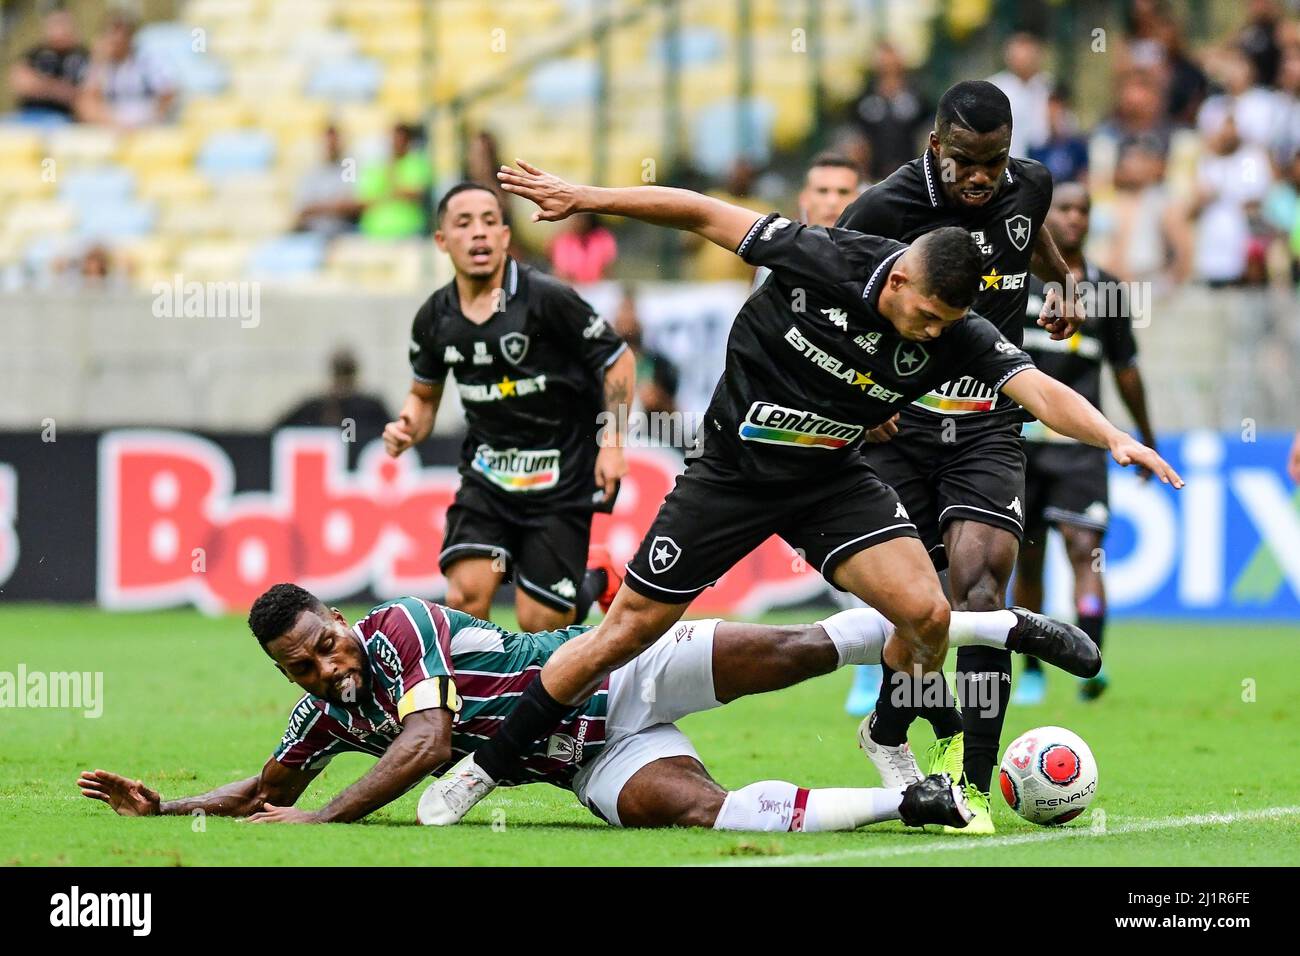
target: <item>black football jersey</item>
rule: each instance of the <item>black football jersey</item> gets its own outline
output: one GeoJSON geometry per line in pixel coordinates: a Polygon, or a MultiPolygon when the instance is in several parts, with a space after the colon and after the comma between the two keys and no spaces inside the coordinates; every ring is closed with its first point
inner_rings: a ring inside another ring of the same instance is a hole
{"type": "MultiPolygon", "coordinates": [[[[1114,276],[1085,262],[1084,304],[1087,316],[1080,329],[1068,339],[1054,341],[1048,332],[1036,325],[1044,299],[1044,283],[1036,278],[1032,279],[1024,320],[1024,347],[1042,371],[1072,388],[1099,408],[1101,400],[1101,372],[1104,361],[1116,369],[1128,367],[1137,362],[1137,348],[1125,286],[1114,276]]],[[[1058,434],[1036,420],[1025,425],[1024,433],[1026,440],[1063,442],[1077,445],[1074,440],[1058,434]]]]}
{"type": "Polygon", "coordinates": [[[809,227],[773,213],[756,221],[736,252],[750,264],[769,267],[771,275],[740,309],[729,338],[724,370],[706,416],[705,454],[721,455],[721,466],[758,481],[782,481],[817,477],[855,451],[866,431],[886,420],[911,401],[955,375],[970,375],[994,391],[1033,361],[980,316],[967,315],[934,340],[921,343],[903,339],[877,308],[881,288],[894,261],[907,250],[905,243],[838,228],[809,227]]]}
{"type": "MultiPolygon", "coordinates": [[[[950,203],[942,192],[934,154],[928,147],[923,154],[862,194],[843,213],[837,226],[909,242],[943,226],[958,226],[971,232],[984,256],[983,282],[971,309],[991,322],[1009,341],[1020,345],[1033,249],[1051,202],[1053,187],[1050,173],[1042,164],[1026,159],[1010,158],[1002,186],[982,208],[972,210],[950,203]]],[[[1026,416],[1015,403],[990,391],[986,385],[969,376],[941,384],[903,410],[904,421],[929,425],[948,417],[958,418],[962,428],[1019,420],[1026,416]]]]}
{"type": "Polygon", "coordinates": [[[602,408],[603,372],[627,346],[585,300],[562,282],[508,258],[504,276],[502,307],[483,323],[472,322],[463,314],[454,280],[435,292],[418,310],[411,329],[410,360],[416,381],[440,384],[451,371],[465,411],[468,426],[460,470],[465,479],[481,483],[519,506],[591,505],[596,492],[594,473],[599,412],[602,408]]]}

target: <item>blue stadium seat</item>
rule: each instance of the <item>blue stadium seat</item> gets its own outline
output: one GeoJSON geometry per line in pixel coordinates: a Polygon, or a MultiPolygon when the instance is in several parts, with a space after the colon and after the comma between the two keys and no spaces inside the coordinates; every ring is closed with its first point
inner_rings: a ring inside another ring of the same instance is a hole
{"type": "Polygon", "coordinates": [[[156,208],[150,203],[126,199],[100,200],[88,205],[78,206],[77,234],[88,239],[119,239],[147,235],[152,232],[156,218],[156,208]]]}
{"type": "Polygon", "coordinates": [[[174,22],[157,22],[144,25],[136,34],[136,48],[167,63],[176,75],[178,85],[185,93],[193,95],[213,95],[224,91],[228,84],[228,72],[225,65],[205,49],[210,37],[205,34],[195,34],[196,28],[186,24],[174,22]],[[195,49],[196,44],[200,44],[200,49],[195,49]]]}
{"type": "MultiPolygon", "coordinates": [[[[710,27],[683,28],[678,35],[678,59],[683,67],[713,63],[720,59],[726,53],[726,41],[719,31],[710,27]]],[[[661,38],[656,41],[652,48],[656,57],[661,60],[666,60],[668,55],[668,40],[661,38]]]]}
{"type": "Polygon", "coordinates": [[[259,278],[293,278],[313,273],[319,270],[323,264],[326,242],[321,236],[307,233],[298,233],[266,241],[254,248],[250,258],[249,271],[252,276],[259,278]]]}
{"type": "Polygon", "coordinates": [[[199,170],[217,179],[230,174],[265,171],[271,167],[275,154],[275,142],[270,134],[259,130],[234,130],[216,132],[210,135],[201,148],[197,163],[199,170]]]}
{"type": "MultiPolygon", "coordinates": [[[[738,125],[740,105],[735,98],[727,98],[702,109],[696,115],[692,124],[692,159],[702,172],[714,177],[725,177],[741,152],[738,125]]],[[[750,134],[746,155],[760,167],[769,163],[775,107],[766,99],[752,98],[745,103],[750,126],[750,134]]]]}
{"type": "Polygon", "coordinates": [[[532,72],[529,84],[530,97],[538,106],[556,108],[588,103],[596,96],[598,85],[598,71],[595,63],[583,60],[559,60],[542,65],[532,72]]]}
{"type": "Polygon", "coordinates": [[[310,79],[308,86],[308,94],[313,97],[331,100],[364,101],[374,99],[380,86],[382,70],[376,61],[360,57],[347,59],[322,62],[317,66],[310,79]]]}
{"type": "Polygon", "coordinates": [[[135,178],[133,173],[124,167],[106,166],[69,172],[62,177],[59,190],[60,197],[78,208],[101,202],[119,202],[129,199],[135,190],[135,178]]]}

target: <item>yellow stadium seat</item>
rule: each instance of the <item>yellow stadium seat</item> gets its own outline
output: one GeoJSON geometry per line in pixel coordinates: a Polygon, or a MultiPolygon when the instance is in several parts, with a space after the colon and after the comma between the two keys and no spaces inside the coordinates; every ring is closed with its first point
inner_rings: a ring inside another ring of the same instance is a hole
{"type": "Polygon", "coordinates": [[[82,166],[97,166],[112,162],[118,153],[120,144],[119,135],[110,129],[79,125],[70,125],[52,130],[46,143],[50,154],[59,165],[82,166]]]}
{"type": "Polygon", "coordinates": [[[19,166],[23,165],[38,166],[41,159],[47,155],[41,135],[34,130],[15,126],[0,126],[0,164],[19,166]]]}
{"type": "Polygon", "coordinates": [[[169,282],[175,273],[176,244],[167,238],[152,236],[121,241],[114,244],[114,252],[125,261],[133,283],[138,287],[147,287],[158,281],[169,282]]]}
{"type": "Polygon", "coordinates": [[[244,211],[231,209],[215,199],[179,201],[166,204],[160,209],[157,230],[160,234],[174,236],[180,239],[197,236],[219,236],[228,234],[228,219],[244,211]]]}
{"type": "Polygon", "coordinates": [[[211,184],[206,178],[190,170],[178,169],[162,169],[138,178],[137,191],[142,199],[163,203],[190,202],[207,199],[212,191],[211,184]]]}
{"type": "Polygon", "coordinates": [[[249,124],[251,120],[251,112],[247,104],[234,96],[192,98],[186,103],[182,115],[182,120],[185,126],[198,132],[204,136],[213,131],[218,130],[239,128],[249,124]]]}
{"type": "Polygon", "coordinates": [[[300,96],[304,86],[306,73],[304,63],[291,60],[273,60],[241,65],[232,70],[230,88],[231,94],[248,105],[247,112],[258,112],[258,104],[266,98],[281,99],[300,96]]]}
{"type": "Polygon", "coordinates": [[[63,235],[71,230],[75,220],[75,211],[67,204],[61,201],[46,199],[25,199],[14,203],[0,222],[0,227],[5,235],[12,239],[20,239],[63,235]]]}
{"type": "Polygon", "coordinates": [[[156,127],[132,132],[126,138],[123,145],[123,162],[142,173],[158,169],[173,169],[187,167],[193,159],[197,145],[197,135],[195,131],[179,127],[156,127]]]}
{"type": "Polygon", "coordinates": [[[251,248],[249,242],[238,240],[200,242],[187,245],[179,250],[175,260],[176,270],[186,282],[193,281],[201,282],[238,280],[243,276],[251,248]]]}

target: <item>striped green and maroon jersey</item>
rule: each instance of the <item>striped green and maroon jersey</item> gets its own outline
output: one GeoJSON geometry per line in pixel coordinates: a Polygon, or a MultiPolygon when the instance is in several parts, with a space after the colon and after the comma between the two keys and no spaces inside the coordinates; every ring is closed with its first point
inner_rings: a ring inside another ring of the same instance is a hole
{"type": "MultiPolygon", "coordinates": [[[[396,737],[406,714],[449,700],[455,713],[452,735],[453,763],[494,735],[526,687],[536,679],[546,661],[565,642],[591,628],[575,625],[561,630],[515,634],[464,613],[412,596],[378,605],[351,629],[364,644],[370,676],[356,703],[339,705],[307,693],[293,707],[285,734],[273,757],[288,768],[320,769],[339,752],[356,751],[379,756],[396,737]],[[443,681],[449,678],[453,689],[443,697],[433,692],[443,681]]],[[[525,775],[504,785],[542,781],[567,788],[581,764],[592,759],[604,748],[608,680],[597,693],[524,761],[525,775]]],[[[440,775],[451,763],[436,769],[440,775]]]]}

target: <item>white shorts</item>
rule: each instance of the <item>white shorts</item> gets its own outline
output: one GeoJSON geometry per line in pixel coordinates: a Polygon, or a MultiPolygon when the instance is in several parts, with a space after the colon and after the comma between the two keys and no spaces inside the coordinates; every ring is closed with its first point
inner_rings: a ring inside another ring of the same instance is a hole
{"type": "Polygon", "coordinates": [[[607,743],[598,757],[578,771],[573,783],[574,792],[585,806],[613,826],[622,826],[617,813],[618,798],[629,779],[641,768],[657,760],[674,756],[699,757],[691,742],[673,723],[681,717],[721,706],[714,694],[712,659],[714,633],[718,619],[681,622],[632,661],[614,671],[610,677],[606,725],[607,743]]]}

